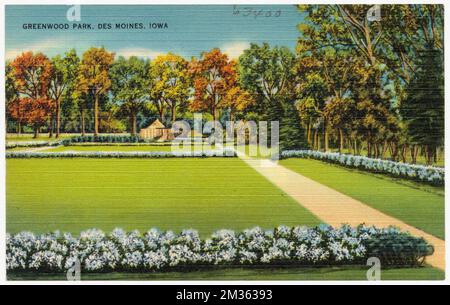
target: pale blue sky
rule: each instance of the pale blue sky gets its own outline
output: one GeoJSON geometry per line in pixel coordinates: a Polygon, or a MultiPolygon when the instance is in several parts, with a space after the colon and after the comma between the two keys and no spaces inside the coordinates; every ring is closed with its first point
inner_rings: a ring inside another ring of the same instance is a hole
{"type": "Polygon", "coordinates": [[[146,5],[138,6],[81,6],[81,23],[90,23],[96,27],[91,30],[23,30],[22,25],[30,23],[69,23],[66,18],[66,12],[69,7],[65,5],[53,6],[6,6],[6,58],[10,59],[27,50],[40,51],[50,56],[63,53],[71,48],[75,48],[79,54],[91,46],[103,46],[119,55],[129,56],[133,55],[153,57],[162,53],[173,52],[188,58],[192,56],[199,56],[201,52],[217,47],[235,57],[252,42],[258,43],[267,42],[273,45],[286,46],[294,50],[298,35],[297,24],[302,22],[302,17],[294,5],[240,5],[235,7],[228,5],[179,6],[181,5],[155,6],[146,5]],[[98,30],[98,23],[119,23],[140,22],[147,24],[151,22],[167,22],[169,29],[119,30],[98,30]],[[255,17],[254,12],[262,12],[262,15],[255,17]]]}

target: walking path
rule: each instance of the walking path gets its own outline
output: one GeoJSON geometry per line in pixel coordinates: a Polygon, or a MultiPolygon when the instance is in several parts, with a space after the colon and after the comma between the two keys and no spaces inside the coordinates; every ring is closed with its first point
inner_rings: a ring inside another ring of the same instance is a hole
{"type": "Polygon", "coordinates": [[[60,145],[58,146],[47,146],[35,147],[28,149],[22,151],[24,152],[34,152],[43,151],[53,148],[59,147],[60,145]]]}
{"type": "Polygon", "coordinates": [[[423,231],[409,225],[393,217],[387,215],[359,201],[317,182],[277,164],[267,160],[254,159],[240,155],[241,159],[294,199],[301,205],[306,208],[323,221],[332,226],[336,227],[345,223],[354,226],[362,224],[383,227],[394,226],[409,232],[415,236],[422,237],[434,246],[435,251],[433,255],[427,257],[426,262],[430,265],[445,271],[445,241],[431,235],[423,231]]]}

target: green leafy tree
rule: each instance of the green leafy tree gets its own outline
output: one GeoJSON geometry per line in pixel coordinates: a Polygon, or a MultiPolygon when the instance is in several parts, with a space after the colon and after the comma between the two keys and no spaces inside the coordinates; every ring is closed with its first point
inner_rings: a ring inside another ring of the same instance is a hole
{"type": "Polygon", "coordinates": [[[293,84],[294,73],[292,67],[295,65],[294,56],[288,48],[282,47],[276,47],[272,48],[266,43],[259,45],[252,43],[249,49],[246,49],[243,54],[239,57],[239,74],[241,86],[252,95],[262,98],[264,104],[261,109],[274,109],[272,119],[280,119],[283,115],[282,104],[282,100],[290,94],[293,84]]]}
{"type": "Polygon", "coordinates": [[[443,145],[444,135],[444,82],[443,55],[441,51],[430,45],[427,50],[422,53],[418,62],[418,66],[417,71],[407,89],[407,99],[401,108],[401,113],[407,125],[407,131],[413,143],[426,146],[426,156],[427,164],[432,164],[438,146],[443,145]]]}
{"type": "Polygon", "coordinates": [[[295,75],[294,71],[295,57],[289,49],[284,47],[275,47],[271,48],[266,42],[261,45],[253,44],[239,57],[239,69],[240,83],[243,89],[251,94],[256,102],[260,104],[257,110],[260,114],[261,119],[269,121],[279,121],[280,125],[280,145],[285,148],[302,147],[308,146],[302,126],[299,120],[299,114],[295,104],[297,97],[295,90],[295,75]]]}
{"type": "Polygon", "coordinates": [[[64,100],[64,96],[68,93],[69,89],[73,88],[73,83],[76,79],[79,70],[79,66],[80,60],[77,55],[75,50],[73,49],[66,53],[64,57],[57,55],[52,60],[52,68],[53,68],[49,86],[49,97],[55,102],[56,120],[56,138],[60,137],[61,115],[61,104],[64,100]]]}
{"type": "Polygon", "coordinates": [[[137,114],[143,109],[144,105],[149,98],[149,62],[135,57],[131,57],[128,59],[120,57],[112,66],[110,71],[110,75],[112,82],[111,90],[113,94],[114,102],[118,104],[120,107],[121,112],[129,117],[130,123],[131,134],[136,136],[137,130],[137,114]]]}

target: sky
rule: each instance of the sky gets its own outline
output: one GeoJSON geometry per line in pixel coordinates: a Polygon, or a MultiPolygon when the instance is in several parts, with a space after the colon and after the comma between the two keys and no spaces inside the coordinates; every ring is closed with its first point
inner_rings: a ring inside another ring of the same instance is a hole
{"type": "Polygon", "coordinates": [[[126,57],[135,56],[153,58],[160,54],[170,52],[178,54],[188,59],[200,56],[201,52],[217,47],[233,58],[237,58],[251,42],[258,43],[267,42],[273,46],[286,46],[294,51],[298,35],[297,26],[304,19],[294,5],[212,5],[194,6],[182,5],[102,6],[81,5],[81,20],[77,22],[67,21],[66,14],[70,6],[64,5],[38,6],[25,6],[7,5],[6,10],[6,59],[11,60],[24,51],[42,52],[50,57],[61,54],[74,47],[80,54],[89,48],[103,46],[109,50],[126,57]],[[68,24],[69,29],[54,30],[24,29],[24,24],[49,24],[68,24]],[[116,23],[143,23],[146,29],[114,29],[116,23]],[[151,29],[149,23],[167,23],[168,28],[151,29]],[[91,23],[92,29],[73,29],[74,24],[78,26],[91,23]],[[113,30],[101,29],[98,24],[111,24],[113,30]]]}

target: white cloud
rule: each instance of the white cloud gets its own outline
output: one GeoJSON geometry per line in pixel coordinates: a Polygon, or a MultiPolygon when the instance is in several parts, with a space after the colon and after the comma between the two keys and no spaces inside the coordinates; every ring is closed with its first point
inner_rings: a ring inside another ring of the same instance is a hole
{"type": "Polygon", "coordinates": [[[126,48],[122,49],[119,49],[116,53],[117,56],[122,56],[126,58],[133,56],[144,58],[148,58],[153,59],[160,55],[165,54],[162,52],[144,48],[126,48]]]}
{"type": "Polygon", "coordinates": [[[6,52],[5,56],[6,60],[12,60],[23,53],[24,52],[31,51],[34,53],[41,52],[45,54],[46,53],[51,50],[56,48],[65,42],[61,41],[61,39],[55,38],[57,39],[52,39],[44,40],[27,45],[21,48],[19,48],[7,49],[6,52]]]}
{"type": "Polygon", "coordinates": [[[250,43],[248,42],[232,42],[224,45],[220,48],[222,52],[227,54],[230,58],[235,59],[236,59],[242,54],[244,50],[250,47],[250,43]]]}

